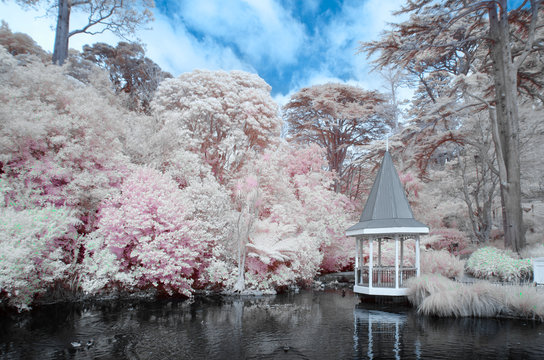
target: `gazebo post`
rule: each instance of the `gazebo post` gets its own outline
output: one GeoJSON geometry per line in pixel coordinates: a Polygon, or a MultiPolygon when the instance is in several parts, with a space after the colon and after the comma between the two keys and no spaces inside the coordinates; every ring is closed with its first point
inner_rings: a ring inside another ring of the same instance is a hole
{"type": "Polygon", "coordinates": [[[358,285],[359,281],[358,283],[359,274],[358,276],[359,270],[359,256],[360,252],[359,249],[359,245],[360,237],[356,237],[356,248],[355,265],[355,269],[354,273],[355,277],[355,285],[358,285]]]}
{"type": "Polygon", "coordinates": [[[359,279],[359,283],[362,283],[363,281],[363,276],[364,266],[366,265],[364,259],[364,242],[365,238],[364,236],[360,236],[359,240],[360,242],[359,246],[360,256],[360,260],[359,279]]]}
{"type": "Polygon", "coordinates": [[[420,275],[420,237],[418,234],[416,237],[416,246],[415,250],[416,262],[416,269],[417,277],[421,276],[420,275]]]}
{"type": "Polygon", "coordinates": [[[369,237],[369,282],[369,289],[372,289],[373,285],[373,237],[369,237]]]}
{"type": "Polygon", "coordinates": [[[401,237],[400,240],[400,269],[399,267],[400,278],[399,282],[400,282],[403,287],[403,280],[402,282],[403,276],[403,249],[404,237],[401,237]]]}
{"type": "Polygon", "coordinates": [[[399,287],[399,238],[397,234],[395,234],[395,289],[398,289],[399,287]]]}
{"type": "Polygon", "coordinates": [[[378,262],[377,277],[378,275],[377,281],[378,285],[381,285],[382,263],[382,240],[384,240],[380,237],[379,239],[378,237],[378,262]]]}

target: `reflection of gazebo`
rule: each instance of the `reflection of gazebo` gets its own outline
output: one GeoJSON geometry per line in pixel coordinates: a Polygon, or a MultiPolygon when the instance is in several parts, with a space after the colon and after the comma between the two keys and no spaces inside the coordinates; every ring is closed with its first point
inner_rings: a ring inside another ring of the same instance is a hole
{"type": "Polygon", "coordinates": [[[419,234],[429,234],[429,227],[415,220],[411,208],[405,195],[404,190],[393,164],[390,154],[386,151],[379,170],[363,211],[359,222],[348,229],[346,235],[356,237],[355,279],[354,292],[369,295],[404,296],[408,293],[405,284],[405,280],[411,277],[418,276],[420,271],[419,234]],[[382,241],[395,240],[395,266],[382,264],[382,241]],[[413,267],[404,267],[404,241],[411,238],[415,238],[415,261],[413,267]],[[374,262],[373,256],[375,241],[378,247],[377,263],[374,262]],[[365,247],[366,243],[368,251],[365,262],[365,247]]]}
{"type": "MultiPolygon", "coordinates": [[[[359,352],[360,342],[364,343],[367,338],[368,343],[366,356],[371,359],[375,356],[379,358],[383,357],[400,359],[403,348],[408,348],[408,344],[404,338],[403,333],[403,329],[409,317],[405,314],[399,314],[361,308],[354,308],[354,318],[355,322],[354,327],[354,347],[357,353],[356,358],[361,357],[363,351],[359,352]],[[367,332],[363,332],[366,324],[367,332]]],[[[416,344],[416,355],[420,354],[419,353],[416,344]]]]}

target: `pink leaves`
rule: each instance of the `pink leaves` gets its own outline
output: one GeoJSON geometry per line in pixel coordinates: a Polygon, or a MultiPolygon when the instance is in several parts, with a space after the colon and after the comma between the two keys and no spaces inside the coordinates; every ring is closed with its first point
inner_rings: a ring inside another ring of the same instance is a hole
{"type": "Polygon", "coordinates": [[[431,230],[429,238],[425,241],[425,245],[429,248],[436,250],[444,249],[454,255],[459,255],[465,253],[468,245],[468,241],[466,235],[457,229],[451,228],[445,228],[444,227],[440,228],[431,230]]]}
{"type": "Polygon", "coordinates": [[[236,185],[236,193],[238,194],[242,194],[257,189],[259,185],[259,183],[256,177],[252,175],[249,175],[243,179],[239,180],[236,185]]]}
{"type": "Polygon", "coordinates": [[[105,245],[121,260],[122,270],[134,276],[143,287],[151,285],[170,293],[175,292],[186,294],[191,291],[192,277],[195,270],[199,265],[201,256],[207,244],[200,239],[193,237],[192,225],[185,212],[188,206],[182,192],[170,177],[150,168],[137,168],[122,184],[120,194],[104,205],[100,213],[99,230],[105,237],[105,245]]]}
{"type": "Polygon", "coordinates": [[[258,181],[255,177],[251,176],[248,176],[246,179],[245,183],[246,185],[246,190],[251,190],[257,187],[258,185],[258,181]]]}
{"type": "Polygon", "coordinates": [[[324,163],[323,150],[316,145],[298,148],[282,145],[274,151],[268,150],[263,155],[245,166],[235,189],[238,192],[257,187],[260,193],[259,212],[254,231],[247,246],[248,256],[247,266],[253,277],[257,277],[275,286],[283,286],[297,282],[301,283],[311,280],[320,268],[325,272],[341,270],[351,265],[354,254],[354,242],[345,237],[347,199],[342,195],[334,193],[330,187],[331,173],[323,169],[324,163]],[[291,275],[279,274],[285,271],[291,275]]]}

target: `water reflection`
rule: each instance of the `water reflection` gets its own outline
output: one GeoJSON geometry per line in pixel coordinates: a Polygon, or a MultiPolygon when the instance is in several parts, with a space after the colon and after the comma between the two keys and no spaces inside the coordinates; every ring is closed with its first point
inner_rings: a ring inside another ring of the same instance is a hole
{"type": "Polygon", "coordinates": [[[110,302],[99,304],[65,304],[39,309],[31,313],[0,318],[0,359],[281,359],[389,359],[508,358],[540,359],[544,351],[543,324],[513,320],[479,319],[437,319],[418,316],[411,308],[388,305],[358,304],[358,299],[352,292],[330,291],[319,292],[305,291],[300,293],[256,298],[200,298],[193,302],[170,300],[149,302],[141,301],[110,302]],[[70,343],[79,341],[83,345],[75,349],[70,343]],[[84,345],[92,339],[92,346],[84,345]]]}
{"type": "Polygon", "coordinates": [[[544,324],[514,319],[437,318],[420,316],[413,310],[399,307],[359,304],[354,309],[354,358],[359,359],[406,359],[450,359],[454,358],[465,359],[542,359],[544,355],[544,324]]]}
{"type": "MultiPolygon", "coordinates": [[[[355,324],[354,329],[354,347],[356,354],[355,358],[360,356],[363,350],[359,345],[359,337],[363,338],[367,335],[367,349],[366,356],[370,359],[374,359],[374,350],[376,347],[379,359],[387,355],[396,359],[400,359],[401,339],[402,329],[407,321],[407,314],[402,314],[390,313],[377,310],[370,310],[358,304],[354,311],[355,324]]],[[[420,354],[416,352],[416,358],[420,359],[420,354]]]]}

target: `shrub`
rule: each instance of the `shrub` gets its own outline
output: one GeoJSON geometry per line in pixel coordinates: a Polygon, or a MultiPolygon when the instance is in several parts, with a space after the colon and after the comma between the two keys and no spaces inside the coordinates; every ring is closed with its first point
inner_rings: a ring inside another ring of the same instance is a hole
{"type": "Polygon", "coordinates": [[[120,194],[105,202],[101,208],[98,229],[99,234],[105,238],[99,249],[106,248],[117,256],[121,272],[125,272],[128,279],[132,277],[140,288],[154,287],[170,294],[177,293],[190,297],[196,269],[200,266],[206,245],[193,229],[193,222],[187,219],[188,215],[193,213],[191,206],[178,186],[170,177],[150,168],[137,168],[122,184],[120,194]]]}
{"type": "Polygon", "coordinates": [[[439,274],[448,278],[454,278],[462,276],[464,272],[464,262],[457,257],[445,250],[431,250],[421,252],[421,272],[429,274],[439,274]]]}
{"type": "Polygon", "coordinates": [[[57,281],[62,282],[71,276],[72,264],[63,261],[66,255],[62,248],[58,246],[59,239],[76,237],[74,227],[78,222],[71,210],[67,208],[56,208],[52,206],[41,208],[18,210],[11,206],[6,208],[0,207],[0,295],[8,299],[8,304],[20,310],[28,310],[36,295],[43,293],[57,281]]]}
{"type": "Polygon", "coordinates": [[[457,229],[449,228],[439,228],[431,231],[428,238],[427,238],[422,242],[428,249],[439,250],[445,249],[452,254],[456,255],[465,254],[468,243],[465,234],[457,229]]]}
{"type": "Polygon", "coordinates": [[[516,259],[513,253],[498,249],[494,247],[484,247],[474,252],[467,261],[465,267],[466,271],[477,278],[484,279],[490,279],[495,277],[503,281],[518,281],[527,280],[531,278],[533,271],[531,259],[516,259]]]}

